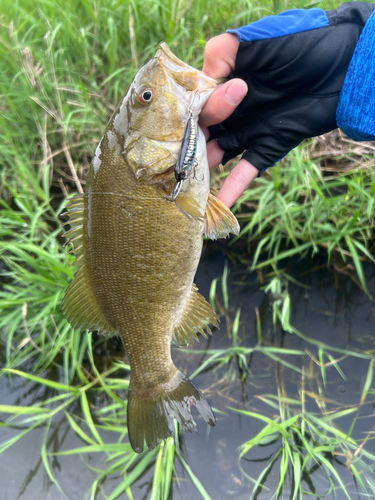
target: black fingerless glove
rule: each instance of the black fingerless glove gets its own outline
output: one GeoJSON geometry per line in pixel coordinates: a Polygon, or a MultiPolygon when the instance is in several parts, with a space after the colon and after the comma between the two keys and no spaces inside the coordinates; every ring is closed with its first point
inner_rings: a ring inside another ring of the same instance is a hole
{"type": "Polygon", "coordinates": [[[248,94],[230,117],[221,124],[210,127],[210,139],[216,138],[219,146],[225,153],[223,159],[223,164],[245,151],[243,157],[262,172],[283,157],[304,139],[325,133],[336,128],[336,111],[340,94],[356,45],[366,22],[375,10],[375,5],[363,2],[349,2],[332,11],[325,11],[315,8],[308,10],[294,9],[275,16],[268,16],[245,27],[228,31],[237,35],[240,42],[234,70],[229,78],[242,78],[248,85],[248,94]]]}

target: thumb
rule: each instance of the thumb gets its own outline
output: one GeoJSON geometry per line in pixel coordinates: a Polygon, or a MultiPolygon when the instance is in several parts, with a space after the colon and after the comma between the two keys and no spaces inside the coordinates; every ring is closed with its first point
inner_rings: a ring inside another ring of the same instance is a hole
{"type": "Polygon", "coordinates": [[[239,42],[237,36],[233,34],[225,33],[208,40],[204,50],[204,54],[203,73],[212,78],[222,78],[228,76],[235,66],[235,61],[239,45],[239,42]]]}

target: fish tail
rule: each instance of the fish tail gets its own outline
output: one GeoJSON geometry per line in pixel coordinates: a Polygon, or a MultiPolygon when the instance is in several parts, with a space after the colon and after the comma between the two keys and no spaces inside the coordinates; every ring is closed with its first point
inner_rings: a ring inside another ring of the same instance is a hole
{"type": "Polygon", "coordinates": [[[133,385],[131,380],[128,397],[127,420],[130,444],[135,452],[142,453],[145,443],[147,448],[151,450],[164,439],[170,436],[174,436],[174,417],[184,430],[191,432],[196,431],[196,425],[191,413],[191,406],[195,406],[208,425],[215,426],[216,420],[210,405],[202,394],[182,372],[177,371],[169,382],[158,387],[152,391],[153,396],[139,393],[133,385]]]}

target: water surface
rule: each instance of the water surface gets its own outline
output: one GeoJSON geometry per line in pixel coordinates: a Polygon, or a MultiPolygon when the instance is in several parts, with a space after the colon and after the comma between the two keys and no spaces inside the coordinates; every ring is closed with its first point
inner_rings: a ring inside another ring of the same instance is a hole
{"type": "MultiPolygon", "coordinates": [[[[235,498],[240,500],[249,498],[254,484],[247,476],[256,479],[280,446],[280,442],[254,447],[239,463],[237,448],[257,434],[266,425],[262,421],[237,413],[233,409],[259,413],[274,420],[279,413],[261,400],[268,394],[300,399],[302,378],[300,373],[279,363],[262,352],[255,352],[247,357],[249,371],[239,369],[236,357],[221,367],[211,365],[194,380],[216,410],[217,426],[211,430],[197,414],[198,434],[182,434],[181,439],[181,452],[211,497],[220,500],[235,498]]],[[[190,375],[216,350],[233,346],[233,339],[227,330],[232,324],[237,311],[241,309],[237,343],[241,347],[253,347],[257,345],[256,307],[258,309],[262,332],[262,345],[304,351],[304,356],[282,355],[282,359],[307,372],[303,388],[311,395],[306,398],[306,411],[318,413],[322,411],[337,411],[359,403],[370,361],[347,356],[338,363],[346,377],[345,381],[333,365],[326,368],[326,385],[322,379],[320,367],[314,360],[318,357],[318,347],[272,325],[272,299],[261,288],[256,273],[250,273],[244,263],[231,267],[228,280],[229,306],[221,318],[221,329],[214,331],[213,338],[190,347],[191,352],[173,347],[173,357],[178,368],[190,375]],[[321,398],[317,403],[314,393],[321,398]]],[[[374,353],[375,306],[349,277],[335,272],[323,257],[312,260],[291,260],[279,266],[309,288],[304,288],[292,283],[288,285],[292,305],[291,324],[308,337],[334,347],[374,353]]],[[[49,462],[64,494],[50,481],[43,467],[40,451],[46,429],[42,427],[34,430],[0,455],[1,498],[30,500],[63,499],[77,500],[84,498],[97,475],[88,467],[103,468],[104,454],[56,457],[49,462]]],[[[27,405],[51,397],[53,391],[16,378],[10,380],[4,377],[0,381],[0,404],[27,405]]],[[[205,252],[197,274],[196,282],[202,294],[208,298],[212,280],[222,276],[225,263],[229,261],[221,245],[211,245],[210,250],[205,252]]],[[[71,429],[61,412],[49,431],[47,446],[50,453],[85,445],[71,429]]],[[[375,397],[369,395],[361,409],[352,435],[353,439],[363,439],[365,433],[373,431],[375,397]]],[[[329,458],[353,498],[364,499],[346,465],[348,457],[332,454],[329,458]]],[[[174,478],[171,499],[200,498],[180,464],[175,463],[179,480],[174,478]]],[[[304,490],[323,495],[330,489],[330,483],[325,474],[317,468],[303,478],[304,490]]],[[[150,498],[153,470],[152,466],[131,488],[135,500],[150,498]]],[[[279,482],[279,465],[267,473],[265,484],[268,489],[258,490],[255,499],[270,499],[279,482]]],[[[123,356],[120,344],[113,340],[106,351],[103,347],[96,352],[98,363],[114,355],[123,356]]],[[[372,265],[364,265],[369,289],[375,297],[375,273],[372,265]]],[[[344,433],[350,429],[353,415],[337,419],[336,424],[344,433]]],[[[121,478],[109,478],[102,487],[107,495],[121,482],[121,478]]],[[[106,396],[97,392],[92,397],[92,406],[97,408],[108,403],[106,396]]],[[[20,431],[1,427],[0,433],[2,442],[20,431]]],[[[62,370],[53,367],[47,376],[62,381],[62,370]]],[[[81,406],[69,407],[70,414],[82,419],[81,406]]],[[[294,484],[287,478],[284,498],[289,498],[294,484]]],[[[101,432],[104,442],[114,442],[117,436],[101,432]]],[[[368,440],[365,445],[369,452],[375,453],[374,441],[368,440]]],[[[220,280],[217,285],[217,299],[223,304],[220,280]]],[[[325,498],[338,498],[332,491],[325,498]]],[[[335,359],[341,358],[340,354],[333,354],[335,359]]]]}

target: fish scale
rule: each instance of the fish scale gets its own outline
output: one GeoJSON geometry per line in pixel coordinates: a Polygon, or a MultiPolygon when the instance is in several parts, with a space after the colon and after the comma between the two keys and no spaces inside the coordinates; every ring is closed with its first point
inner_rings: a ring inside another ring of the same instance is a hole
{"type": "MultiPolygon", "coordinates": [[[[101,283],[100,291],[95,291],[98,301],[123,339],[131,361],[133,379],[139,381],[140,387],[145,379],[144,373],[152,370],[155,375],[164,372],[165,366],[171,364],[170,349],[162,335],[171,331],[176,313],[190,292],[201,251],[201,229],[197,223],[187,225],[185,216],[172,204],[160,203],[160,210],[156,212],[153,188],[140,184],[144,199],[137,199],[138,208],[132,215],[131,224],[127,224],[126,232],[118,231],[123,225],[123,214],[117,211],[116,196],[107,197],[91,194],[91,220],[84,231],[92,234],[85,256],[87,268],[94,280],[101,283]],[[185,244],[183,250],[176,244],[174,234],[161,231],[164,226],[168,227],[173,226],[185,244]],[[171,281],[179,279],[180,294],[176,295],[174,288],[169,286],[171,281]],[[185,272],[181,280],[179,263],[181,258],[190,274],[185,272]],[[153,258],[146,258],[143,253],[153,246],[153,258]],[[123,310],[119,305],[122,301],[128,303],[129,313],[123,310]],[[121,302],[111,298],[124,296],[121,302]],[[131,312],[136,304],[137,315],[131,312]],[[199,241],[199,246],[193,244],[195,239],[199,241]],[[136,362],[140,356],[143,363],[136,362]],[[163,296],[158,295],[158,291],[163,291],[163,296]],[[131,330],[132,336],[126,335],[131,330]],[[108,214],[104,220],[103,213],[108,214]],[[143,268],[139,270],[139,262],[143,268]],[[116,252],[111,251],[116,246],[116,252]]],[[[104,187],[93,179],[92,184],[99,193],[104,187]]],[[[133,202],[128,197],[128,203],[133,202]]],[[[134,175],[128,171],[128,175],[134,175]]]]}

